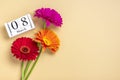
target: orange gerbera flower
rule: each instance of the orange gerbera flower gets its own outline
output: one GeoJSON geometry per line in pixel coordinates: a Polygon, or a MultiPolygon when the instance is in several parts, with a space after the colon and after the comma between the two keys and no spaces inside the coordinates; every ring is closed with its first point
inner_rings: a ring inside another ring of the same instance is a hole
{"type": "Polygon", "coordinates": [[[47,48],[52,52],[56,52],[59,47],[60,43],[60,42],[57,36],[53,31],[47,29],[43,29],[45,30],[42,30],[35,34],[35,41],[42,44],[43,51],[44,50],[47,48]]]}

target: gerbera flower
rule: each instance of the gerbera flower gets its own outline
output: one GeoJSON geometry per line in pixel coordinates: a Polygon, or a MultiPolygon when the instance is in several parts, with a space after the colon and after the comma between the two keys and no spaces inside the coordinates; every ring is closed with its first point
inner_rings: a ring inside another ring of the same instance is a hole
{"type": "Polygon", "coordinates": [[[35,34],[36,38],[35,36],[35,41],[42,44],[43,51],[44,50],[47,48],[52,52],[56,52],[59,47],[60,43],[60,42],[57,36],[53,31],[47,29],[43,29],[45,30],[42,30],[35,34]]]}
{"type": "Polygon", "coordinates": [[[50,24],[51,23],[55,25],[56,26],[61,26],[62,24],[62,19],[59,13],[53,9],[47,8],[40,8],[42,9],[38,9],[35,11],[35,15],[36,17],[44,19],[46,21],[46,25],[49,26],[50,24]]]}
{"type": "Polygon", "coordinates": [[[11,51],[14,56],[19,59],[23,61],[26,60],[32,60],[36,59],[37,55],[38,55],[38,51],[39,49],[36,42],[34,42],[31,38],[23,37],[21,38],[19,38],[14,41],[11,47],[11,51]]]}

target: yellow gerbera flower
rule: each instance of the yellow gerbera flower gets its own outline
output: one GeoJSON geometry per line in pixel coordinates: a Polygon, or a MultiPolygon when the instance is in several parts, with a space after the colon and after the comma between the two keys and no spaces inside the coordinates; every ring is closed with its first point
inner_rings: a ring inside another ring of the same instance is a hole
{"type": "Polygon", "coordinates": [[[44,51],[47,47],[51,52],[56,52],[59,47],[60,43],[59,39],[56,34],[52,31],[47,29],[43,29],[45,30],[42,30],[35,34],[35,41],[39,43],[41,43],[43,49],[44,51]]]}

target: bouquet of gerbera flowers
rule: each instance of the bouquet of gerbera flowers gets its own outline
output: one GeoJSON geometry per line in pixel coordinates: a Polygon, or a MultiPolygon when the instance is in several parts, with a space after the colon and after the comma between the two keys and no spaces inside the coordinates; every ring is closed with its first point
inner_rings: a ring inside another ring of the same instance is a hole
{"type": "Polygon", "coordinates": [[[35,12],[34,16],[38,18],[42,18],[42,19],[44,23],[43,30],[42,28],[39,32],[35,33],[35,37],[33,39],[28,37],[23,37],[16,39],[13,43],[11,47],[11,51],[14,56],[20,60],[21,60],[21,67],[22,69],[21,74],[22,72],[21,76],[21,80],[28,80],[29,77],[36,64],[37,63],[40,56],[41,52],[43,52],[47,49],[48,49],[53,53],[55,53],[58,49],[60,45],[60,42],[58,37],[57,36],[52,30],[51,30],[47,28],[51,25],[49,24],[53,24],[57,27],[60,27],[62,24],[62,19],[60,15],[56,10],[48,8],[40,8],[42,9],[37,9],[35,12]],[[25,62],[27,62],[26,66],[25,63],[25,62]]]}

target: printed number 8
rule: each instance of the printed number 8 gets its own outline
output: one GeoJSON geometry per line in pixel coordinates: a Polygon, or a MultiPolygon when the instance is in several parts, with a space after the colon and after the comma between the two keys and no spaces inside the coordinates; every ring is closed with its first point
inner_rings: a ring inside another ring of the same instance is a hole
{"type": "MultiPolygon", "coordinates": [[[[14,22],[11,22],[11,25],[14,30],[18,29],[18,25],[16,21],[12,21],[14,22]]],[[[22,17],[21,19],[23,27],[24,26],[28,25],[28,22],[26,21],[26,17],[22,17]]]]}
{"type": "Polygon", "coordinates": [[[28,25],[28,22],[27,22],[25,17],[22,17],[21,20],[23,22],[22,25],[24,26],[28,25]]]}

